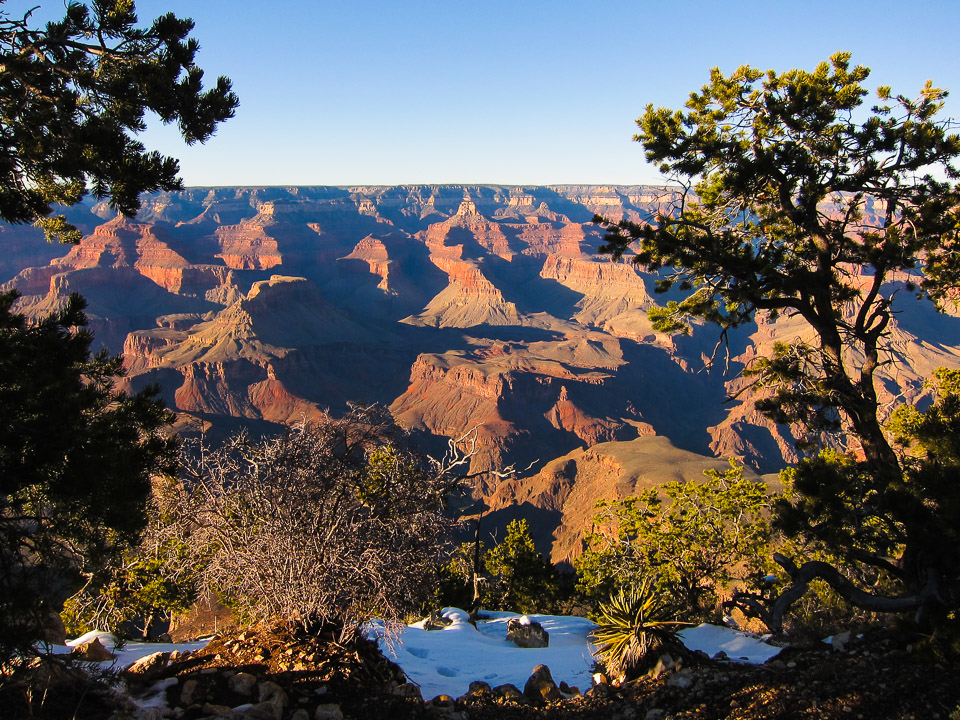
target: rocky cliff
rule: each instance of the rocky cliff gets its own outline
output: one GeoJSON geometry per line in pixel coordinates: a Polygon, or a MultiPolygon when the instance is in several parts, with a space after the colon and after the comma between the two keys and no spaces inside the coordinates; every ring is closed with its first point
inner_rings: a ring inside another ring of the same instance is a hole
{"type": "MultiPolygon", "coordinates": [[[[776,342],[804,332],[796,320],[766,318],[729,336],[729,363],[709,364],[718,336],[712,328],[700,327],[688,338],[654,333],[645,311],[662,300],[652,292],[653,277],[596,253],[604,238],[592,215],[643,221],[672,201],[677,191],[659,187],[422,185],[389,187],[202,188],[147,196],[137,219],[121,219],[101,203],[73,207],[68,215],[86,234],[75,247],[50,246],[34,228],[0,226],[0,282],[21,292],[20,309],[34,316],[52,311],[74,290],[85,295],[96,340],[125,356],[130,387],[156,382],[185,423],[192,416],[211,426],[236,427],[237,422],[286,423],[344,410],[350,401],[388,405],[398,421],[437,444],[476,428],[479,453],[473,458],[473,471],[536,462],[532,476],[497,485],[490,476],[478,478],[475,489],[501,514],[520,507],[540,513],[540,536],[561,560],[573,553],[596,498],[618,496],[645,478],[660,477],[665,463],[697,474],[717,456],[737,456],[758,472],[771,472],[796,458],[790,430],[759,417],[748,394],[723,402],[745,388],[739,371],[776,342]]],[[[901,292],[882,392],[885,398],[924,402],[924,378],[936,366],[960,367],[960,319],[936,313],[901,292]]]]}

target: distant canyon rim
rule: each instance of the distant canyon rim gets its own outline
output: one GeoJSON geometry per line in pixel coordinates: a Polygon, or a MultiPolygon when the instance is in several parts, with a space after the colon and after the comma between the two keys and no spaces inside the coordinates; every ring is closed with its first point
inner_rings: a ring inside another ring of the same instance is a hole
{"type": "MultiPolygon", "coordinates": [[[[348,403],[380,403],[431,450],[442,452],[446,439],[477,428],[480,451],[473,459],[472,470],[535,464],[526,476],[506,481],[480,476],[473,492],[488,504],[494,528],[519,515],[530,519],[539,546],[559,562],[576,555],[597,500],[619,498],[669,480],[697,478],[707,467],[724,468],[729,456],[743,461],[752,474],[772,473],[797,459],[791,428],[775,425],[757,413],[739,372],[755,357],[805,331],[797,320],[764,318],[730,336],[730,362],[709,363],[720,334],[711,326],[698,326],[689,337],[654,332],[646,310],[666,300],[653,292],[653,275],[598,253],[605,232],[591,218],[646,220],[677,197],[677,188],[646,186],[409,185],[403,186],[197,188],[144,196],[142,210],[134,220],[120,217],[104,203],[86,202],[63,212],[85,235],[77,246],[52,245],[33,227],[0,225],[0,283],[21,293],[18,310],[36,318],[57,308],[72,291],[84,295],[97,342],[124,355],[130,389],[157,382],[182,431],[204,427],[222,435],[247,424],[261,431],[346,410],[348,403]]],[[[880,391],[885,404],[925,402],[924,380],[937,366],[960,367],[960,319],[899,292],[880,391]]]]}

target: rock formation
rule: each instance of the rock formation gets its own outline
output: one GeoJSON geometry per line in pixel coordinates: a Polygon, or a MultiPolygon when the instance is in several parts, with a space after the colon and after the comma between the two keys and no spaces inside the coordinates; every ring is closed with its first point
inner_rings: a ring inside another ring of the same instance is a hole
{"type": "MultiPolygon", "coordinates": [[[[381,403],[434,450],[474,428],[478,449],[472,471],[536,462],[529,476],[499,483],[491,476],[476,478],[475,489],[499,517],[528,512],[541,547],[561,561],[575,553],[597,499],[616,497],[667,477],[695,477],[718,456],[736,456],[757,472],[772,472],[797,458],[790,429],[772,424],[755,411],[749,393],[724,404],[746,386],[739,372],[774,343],[805,331],[794,319],[760,317],[757,324],[730,334],[728,347],[716,351],[717,332],[702,326],[687,338],[653,332],[645,311],[662,300],[651,292],[655,278],[597,253],[604,233],[590,221],[594,214],[642,221],[675,200],[676,190],[658,187],[421,185],[390,187],[202,188],[147,196],[137,219],[118,218],[104,203],[82,204],[66,211],[85,236],[75,247],[49,246],[35,228],[0,226],[0,283],[22,293],[18,308],[34,317],[53,311],[71,291],[85,295],[96,341],[125,356],[130,388],[158,382],[168,404],[180,414],[180,424],[232,429],[243,423],[282,424],[345,411],[347,402],[381,403]]],[[[892,347],[882,382],[884,401],[924,402],[923,380],[936,366],[960,367],[960,317],[937,314],[904,292],[898,295],[892,347]]]]}

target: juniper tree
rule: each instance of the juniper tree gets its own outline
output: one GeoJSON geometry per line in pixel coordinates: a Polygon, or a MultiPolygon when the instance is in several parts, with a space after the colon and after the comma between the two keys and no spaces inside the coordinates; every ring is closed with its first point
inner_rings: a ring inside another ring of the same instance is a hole
{"type": "Polygon", "coordinates": [[[11,309],[17,294],[0,293],[0,662],[27,649],[38,639],[44,615],[57,611],[83,574],[93,574],[116,550],[134,542],[145,521],[145,508],[152,473],[171,470],[175,443],[162,432],[172,418],[158,398],[156,387],[131,396],[115,388],[115,378],[122,374],[122,358],[90,353],[92,334],[86,330],[83,299],[73,294],[63,309],[32,324],[11,309]]]}
{"type": "Polygon", "coordinates": [[[206,142],[220,122],[232,116],[238,103],[228,78],[220,77],[212,89],[203,90],[203,71],[194,63],[199,43],[189,35],[194,23],[169,13],[140,28],[133,0],[93,0],[89,7],[77,2],[68,2],[64,18],[39,28],[31,26],[31,13],[14,18],[0,6],[0,219],[13,223],[36,223],[45,229],[49,238],[79,242],[79,233],[60,216],[50,218],[53,204],[68,206],[79,202],[89,190],[96,198],[108,198],[112,207],[129,216],[136,213],[141,192],[182,189],[177,160],[146,149],[135,135],[144,130],[147,111],[166,123],[176,122],[186,143],[206,142]]]}
{"type": "MultiPolygon", "coordinates": [[[[728,76],[714,68],[708,83],[679,110],[648,106],[637,122],[647,157],[684,188],[676,200],[645,223],[603,221],[610,230],[603,250],[619,257],[633,247],[635,263],[660,274],[656,289],[681,291],[684,296],[650,312],[656,328],[663,331],[685,330],[693,317],[712,321],[725,331],[753,322],[759,314],[800,317],[812,332],[812,339],[782,342],[746,369],[757,385],[768,389],[756,406],[774,420],[805,429],[809,442],[844,433],[860,447],[846,470],[825,472],[822,460],[808,458],[796,470],[801,497],[788,515],[791,529],[827,543],[847,557],[895,577],[903,592],[898,609],[921,608],[936,600],[945,569],[927,527],[948,521],[937,499],[918,496],[910,487],[904,462],[883,430],[876,374],[887,363],[894,296],[899,288],[942,304],[955,301],[959,265],[956,158],[960,152],[960,136],[950,132],[950,122],[938,116],[947,93],[928,82],[915,99],[878,87],[876,104],[865,109],[867,67],[851,67],[849,53],[838,53],[811,71],[764,72],[745,65],[728,76]]],[[[783,566],[796,581],[812,573],[841,587],[843,578],[821,566],[798,567],[783,557],[783,566]]],[[[879,609],[886,603],[863,595],[856,602],[879,609]]]]}

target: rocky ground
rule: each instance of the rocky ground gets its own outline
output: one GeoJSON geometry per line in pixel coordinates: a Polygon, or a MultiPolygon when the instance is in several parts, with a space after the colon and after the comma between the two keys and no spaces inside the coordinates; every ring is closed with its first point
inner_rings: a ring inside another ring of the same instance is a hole
{"type": "Polygon", "coordinates": [[[126,687],[142,706],[137,708],[122,693],[98,691],[69,667],[43,667],[30,685],[8,681],[0,684],[0,714],[5,718],[178,718],[184,720],[227,717],[236,720],[402,720],[406,718],[496,720],[622,720],[807,718],[953,720],[960,718],[960,661],[939,656],[924,639],[886,630],[873,630],[838,647],[820,643],[787,649],[765,665],[751,666],[693,658],[683,665],[618,687],[603,684],[578,693],[563,685],[558,689],[542,672],[521,688],[474,683],[471,692],[459,698],[421,698],[418,687],[406,682],[401,669],[382,656],[374,643],[360,639],[339,643],[330,637],[297,638],[282,632],[245,632],[214,638],[206,648],[192,653],[165,653],[145,659],[126,674],[126,687]]]}
{"type": "Polygon", "coordinates": [[[191,720],[216,717],[291,720],[438,718],[489,720],[575,718],[612,720],[686,718],[720,719],[801,718],[935,719],[960,718],[960,662],[939,657],[915,638],[879,629],[838,647],[822,644],[787,649],[766,665],[748,666],[702,660],[618,687],[603,685],[587,689],[584,695],[565,696],[547,681],[529,682],[525,688],[492,688],[477,682],[470,693],[459,698],[420,698],[417,687],[406,683],[401,670],[379,653],[374,643],[361,640],[340,645],[330,639],[296,639],[276,633],[247,633],[214,639],[205,649],[146,667],[132,676],[131,688],[143,690],[161,681],[171,716],[191,720]]]}

